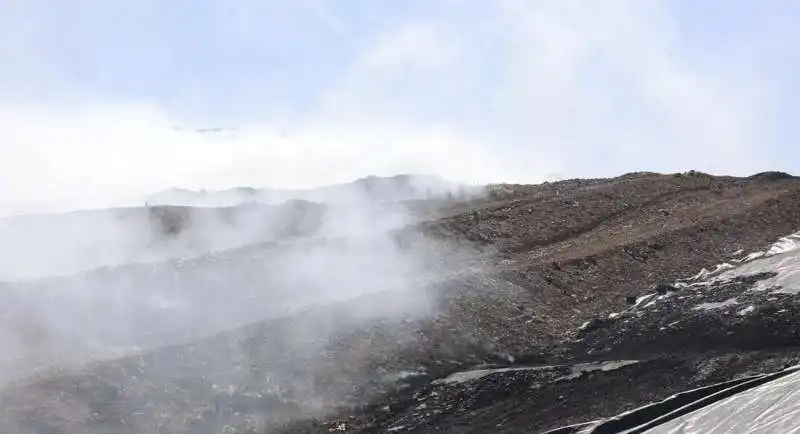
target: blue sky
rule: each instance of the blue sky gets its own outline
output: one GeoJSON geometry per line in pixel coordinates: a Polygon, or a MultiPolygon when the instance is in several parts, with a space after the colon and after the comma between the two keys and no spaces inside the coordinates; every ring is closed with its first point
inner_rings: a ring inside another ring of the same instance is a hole
{"type": "Polygon", "coordinates": [[[427,172],[466,182],[508,181],[533,182],[559,177],[608,176],[634,170],[677,171],[696,169],[719,173],[746,174],[770,168],[799,172],[797,84],[800,4],[783,1],[685,1],[416,0],[401,2],[357,0],[242,0],[108,1],[7,0],[0,5],[0,135],[0,211],[100,205],[137,200],[145,193],[167,187],[222,188],[238,185],[301,187],[345,181],[369,174],[427,172]],[[175,125],[198,127],[236,127],[240,130],[221,137],[173,131],[175,125]]]}

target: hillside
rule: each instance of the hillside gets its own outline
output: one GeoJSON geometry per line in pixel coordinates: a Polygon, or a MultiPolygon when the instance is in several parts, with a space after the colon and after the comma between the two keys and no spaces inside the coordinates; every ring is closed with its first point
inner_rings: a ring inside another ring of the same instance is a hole
{"type": "Polygon", "coordinates": [[[414,200],[438,198],[461,193],[473,192],[478,188],[448,181],[436,176],[403,174],[389,177],[372,176],[358,179],[351,182],[305,189],[281,189],[242,187],[217,191],[174,189],[159,192],[148,197],[147,202],[152,205],[215,206],[234,206],[246,203],[276,204],[289,200],[300,200],[327,203],[341,203],[371,201],[396,202],[404,200],[414,200]]]}
{"type": "Polygon", "coordinates": [[[264,242],[281,242],[304,238],[351,236],[364,231],[386,231],[399,228],[440,208],[442,204],[482,195],[482,188],[459,185],[434,176],[399,175],[391,177],[367,177],[347,183],[302,190],[239,188],[215,192],[175,189],[153,194],[143,206],[81,210],[57,214],[22,215],[0,218],[0,244],[5,247],[0,253],[0,282],[51,276],[64,276],[101,267],[111,267],[134,263],[151,263],[177,258],[195,258],[204,254],[264,242]]]}
{"type": "MultiPolygon", "coordinates": [[[[718,177],[692,172],[672,175],[636,173],[610,179],[573,180],[537,185],[495,185],[488,196],[465,203],[409,204],[421,218],[367,233],[266,242],[233,248],[191,259],[100,270],[70,277],[10,284],[6,293],[57,293],[59,288],[102,288],[126,295],[100,302],[116,307],[96,321],[110,325],[123,318],[111,331],[91,325],[104,347],[134,346],[139,350],[70,359],[70,368],[36,370],[33,366],[0,390],[0,431],[5,432],[382,432],[391,431],[500,432],[537,432],[614,415],[688,389],[782,368],[799,361],[796,292],[748,291],[760,284],[772,285],[793,256],[743,260],[749,252],[767,251],[775,241],[800,229],[800,179],[774,172],[744,178],[718,177]],[[683,283],[703,289],[641,302],[642,293],[679,293],[680,280],[735,258],[738,272],[715,281],[706,275],[683,283]],[[183,308],[159,310],[147,303],[165,295],[183,308]],[[143,288],[150,291],[135,308],[123,309],[143,288]],[[137,314],[136,332],[131,332],[125,312],[137,314]]],[[[48,313],[66,320],[89,314],[65,297],[60,304],[67,315],[31,302],[21,318],[46,321],[48,313]]],[[[59,347],[66,353],[86,328],[45,338],[41,348],[59,347]]],[[[58,358],[44,350],[26,348],[29,363],[58,364],[58,358]]],[[[363,224],[383,216],[369,213],[363,224]]],[[[797,284],[784,279],[784,288],[797,284]]]]}

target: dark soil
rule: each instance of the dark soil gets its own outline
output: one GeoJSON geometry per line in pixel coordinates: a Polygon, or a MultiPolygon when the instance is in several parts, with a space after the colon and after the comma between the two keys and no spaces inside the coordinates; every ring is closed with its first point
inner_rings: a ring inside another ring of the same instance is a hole
{"type": "MultiPolygon", "coordinates": [[[[0,433],[75,433],[416,432],[537,432],[611,416],[684,390],[757,373],[771,372],[800,361],[800,300],[791,294],[778,297],[746,290],[771,275],[758,274],[662,300],[647,308],[630,309],[629,300],[649,290],[668,292],[667,284],[714,266],[737,252],[761,250],[780,237],[800,229],[800,179],[776,172],[743,178],[718,177],[694,172],[671,175],[636,173],[610,179],[574,180],[538,185],[496,185],[487,199],[438,203],[435,208],[407,203],[426,221],[393,234],[399,249],[423,245],[430,253],[430,264],[443,271],[436,282],[403,296],[432,297],[436,302],[436,315],[352,315],[391,300],[379,298],[343,302],[341,306],[323,306],[213,336],[67,372],[45,374],[5,388],[0,395],[0,433]],[[732,297],[755,306],[752,315],[733,315],[728,309],[696,310],[697,303],[723,301],[732,297]],[[459,372],[500,367],[541,369],[508,369],[461,382],[440,381],[459,372]],[[298,330],[336,329],[335,335],[309,334],[318,340],[297,346],[298,330]],[[627,360],[636,362],[608,368],[598,362],[627,360]]],[[[275,245],[240,250],[243,256],[275,245]]],[[[326,249],[337,241],[314,241],[326,249]]]]}

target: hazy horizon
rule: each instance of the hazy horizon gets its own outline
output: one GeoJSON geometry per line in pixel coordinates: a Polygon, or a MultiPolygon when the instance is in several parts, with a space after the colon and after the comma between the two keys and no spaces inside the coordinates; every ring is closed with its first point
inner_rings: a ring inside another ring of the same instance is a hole
{"type": "Polygon", "coordinates": [[[463,183],[513,182],[534,183],[549,179],[612,176],[633,171],[678,172],[692,169],[718,174],[746,175],[765,170],[799,171],[795,114],[798,110],[796,21],[800,7],[779,2],[610,1],[601,3],[504,0],[488,2],[464,0],[412,1],[397,5],[352,0],[244,1],[155,2],[11,0],[0,5],[0,54],[5,60],[0,83],[0,213],[9,213],[112,206],[170,187],[217,190],[238,186],[300,188],[346,182],[368,175],[387,176],[403,173],[427,173],[463,183]],[[200,134],[194,129],[224,129],[200,134]]]}

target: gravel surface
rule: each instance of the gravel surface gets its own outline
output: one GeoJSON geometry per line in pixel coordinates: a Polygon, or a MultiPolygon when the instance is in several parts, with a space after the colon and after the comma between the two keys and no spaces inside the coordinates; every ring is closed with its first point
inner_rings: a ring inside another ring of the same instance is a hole
{"type": "MultiPolygon", "coordinates": [[[[800,180],[772,172],[747,178],[717,177],[694,172],[670,175],[635,173],[612,179],[574,180],[532,186],[496,185],[488,198],[428,207],[412,204],[424,221],[390,233],[395,250],[424,257],[420,264],[392,277],[402,290],[381,281],[378,290],[357,298],[328,300],[204,338],[177,333],[170,344],[146,341],[153,348],[123,357],[72,367],[51,368],[6,385],[0,393],[0,431],[12,433],[477,432],[539,432],[611,416],[690,388],[785,368],[800,361],[798,302],[790,279],[779,280],[793,265],[760,258],[735,267],[747,271],[680,281],[726,261],[769,249],[771,243],[800,229],[800,180]],[[781,281],[783,292],[763,287],[781,281]]],[[[249,281],[240,276],[280,261],[286,249],[333,249],[346,258],[347,241],[318,240],[238,248],[182,264],[184,275],[199,279],[208,269],[238,281],[202,285],[204,292],[254,286],[270,280],[270,273],[254,274],[249,281]]],[[[123,274],[129,279],[145,279],[145,270],[129,268],[107,271],[110,283],[123,274]]],[[[155,275],[176,269],[172,264],[157,265],[155,275]]],[[[68,284],[70,278],[48,282],[49,289],[68,284]]],[[[252,302],[253,313],[265,300],[252,302]]]]}

